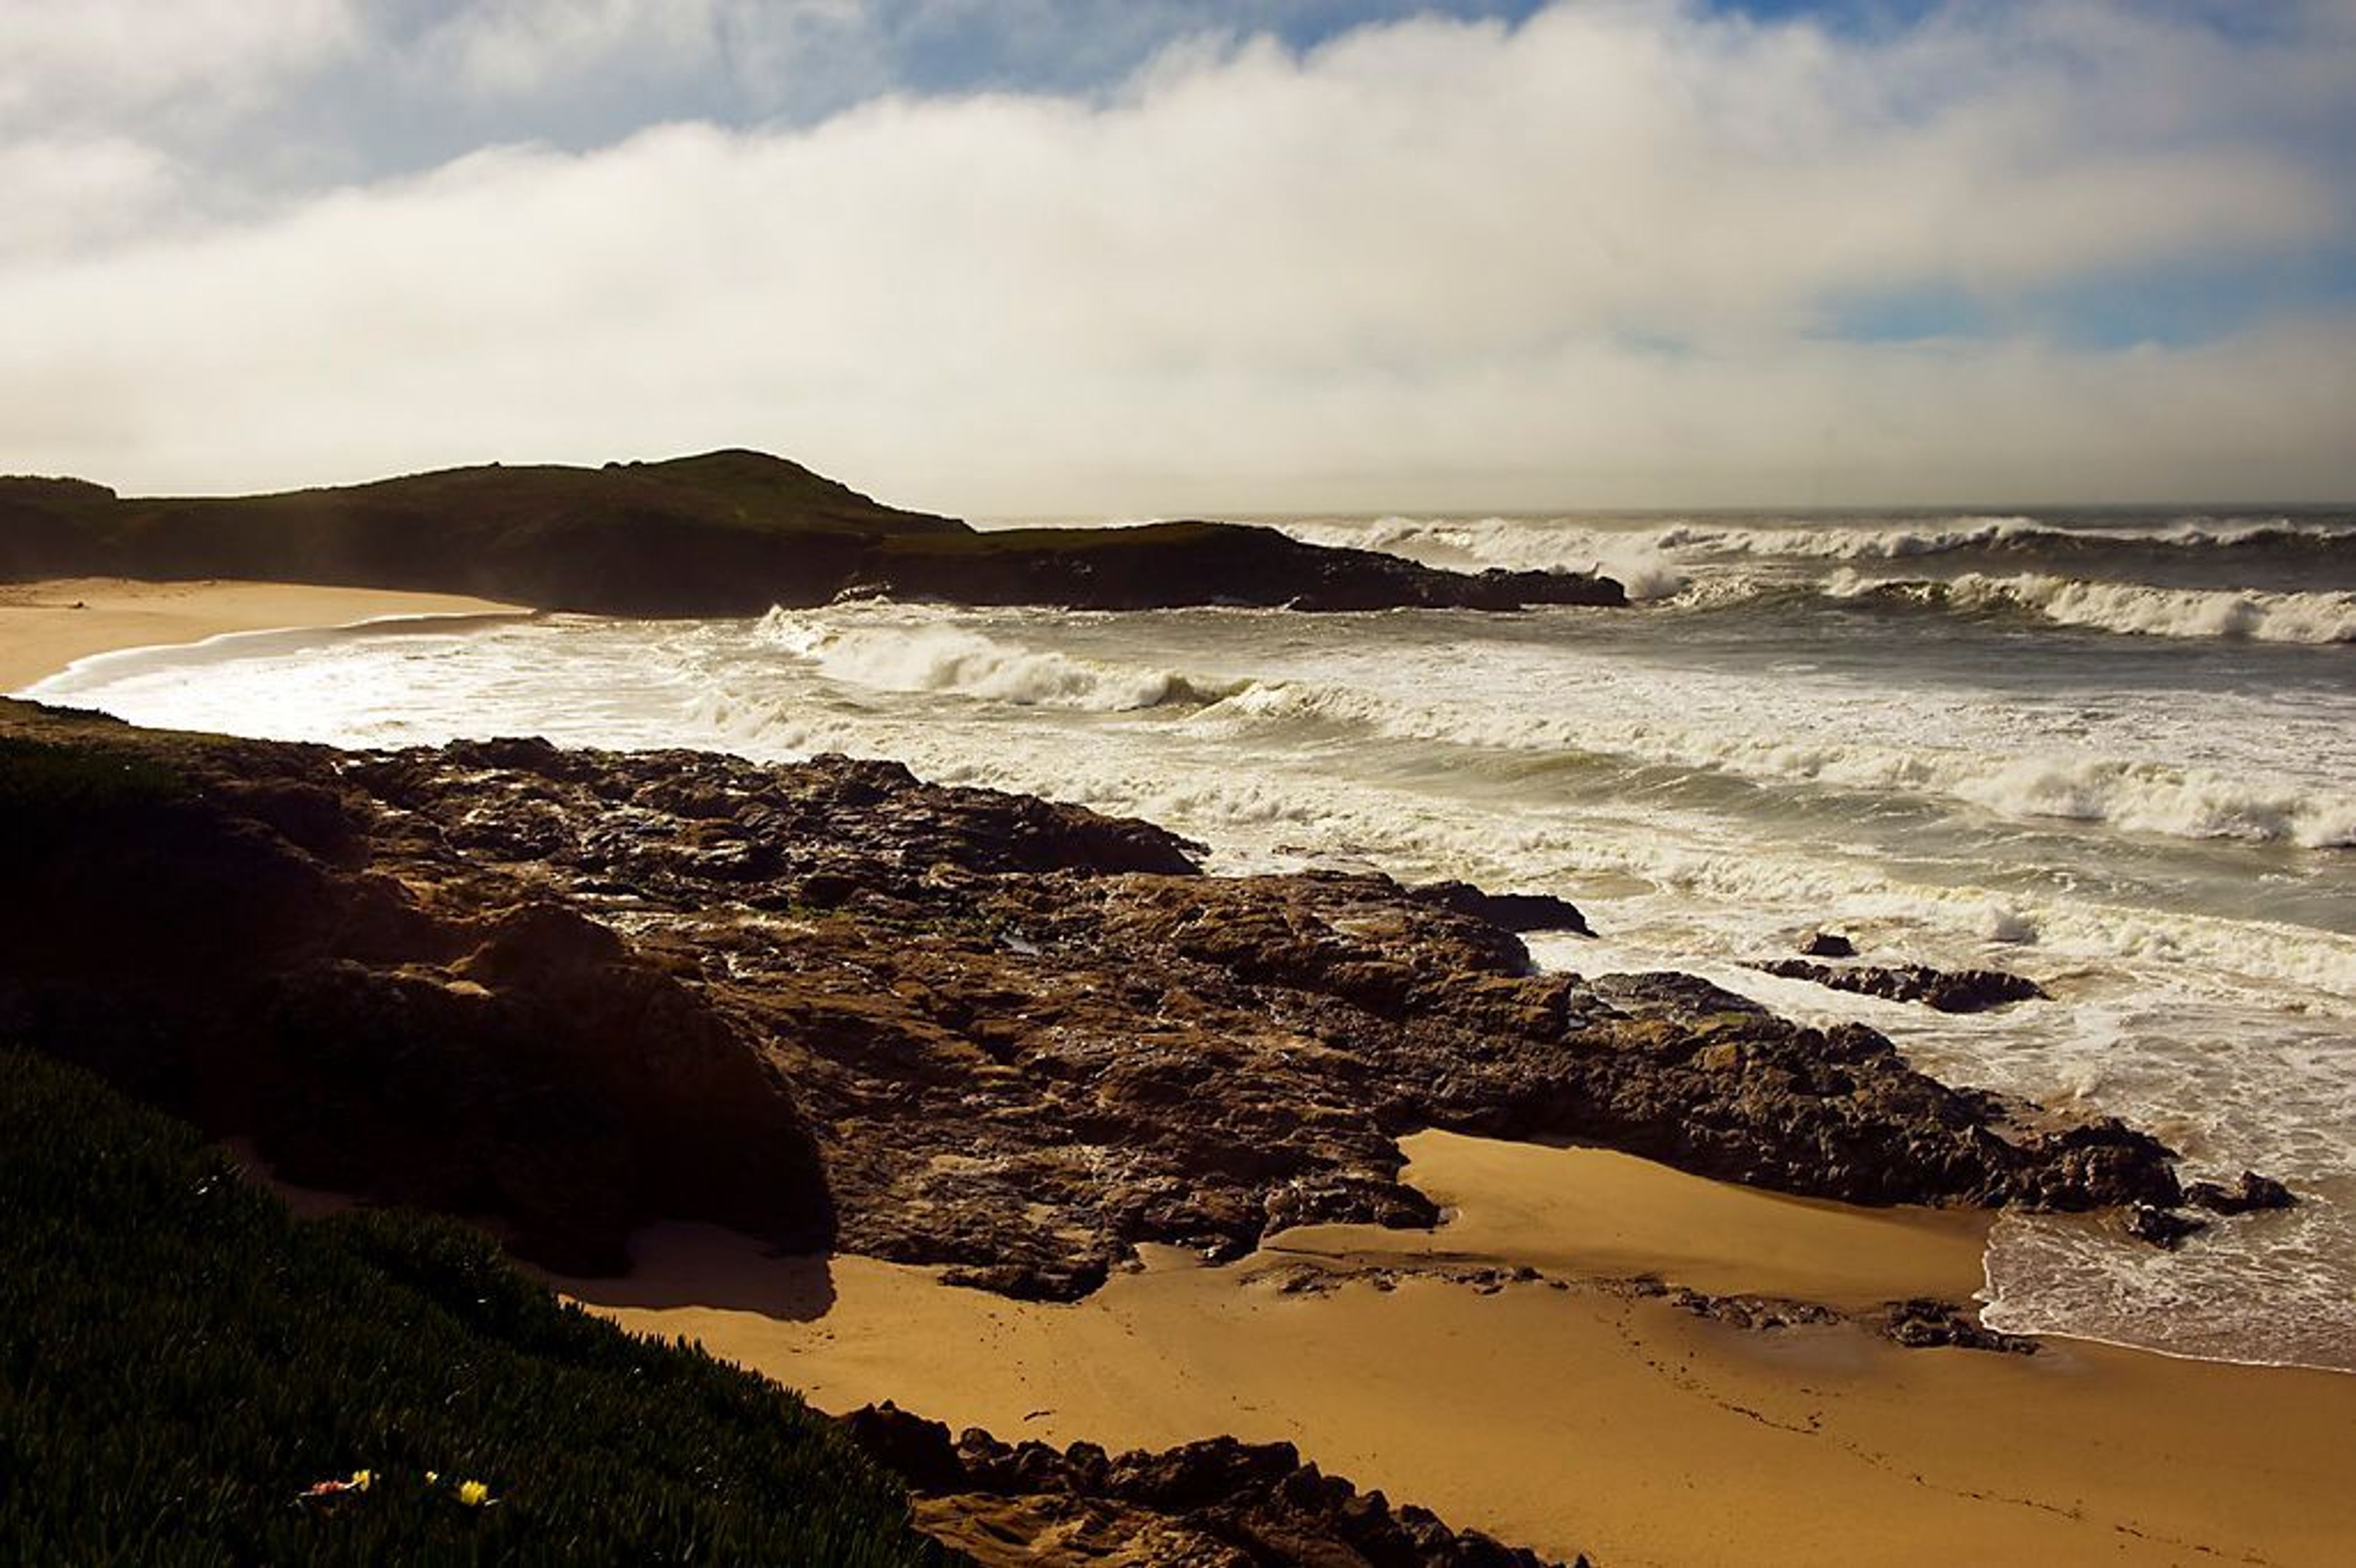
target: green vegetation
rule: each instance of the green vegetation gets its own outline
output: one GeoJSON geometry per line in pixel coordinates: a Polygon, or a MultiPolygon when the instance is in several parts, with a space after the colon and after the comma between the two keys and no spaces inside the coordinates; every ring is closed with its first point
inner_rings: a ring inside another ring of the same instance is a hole
{"type": "Polygon", "coordinates": [[[67,1563],[653,1562],[922,1563],[938,1555],[907,1528],[905,1499],[791,1394],[689,1349],[636,1339],[566,1305],[515,1273],[479,1233],[444,1222],[380,1211],[299,1222],[180,1123],[133,1104],[80,1072],[21,1050],[0,1049],[0,1562],[67,1563]]]}
{"type": "Polygon", "coordinates": [[[0,735],[0,840],[51,819],[102,820],[113,811],[177,797],[186,788],[172,769],[148,758],[91,747],[60,745],[13,735],[0,735]]]}
{"type": "Polygon", "coordinates": [[[232,498],[118,498],[102,487],[53,480],[0,479],[0,578],[99,573],[164,579],[216,576],[475,593],[548,608],[629,614],[754,613],[776,603],[823,603],[873,543],[902,535],[963,534],[963,523],[889,507],[784,459],[739,450],[658,463],[583,467],[486,465],[416,475],[362,485],[232,498]]]}

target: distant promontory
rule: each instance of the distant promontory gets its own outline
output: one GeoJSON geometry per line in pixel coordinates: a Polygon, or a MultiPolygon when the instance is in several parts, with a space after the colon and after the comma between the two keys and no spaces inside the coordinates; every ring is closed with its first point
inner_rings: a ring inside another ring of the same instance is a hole
{"type": "Polygon", "coordinates": [[[628,615],[734,615],[863,595],[1093,609],[1137,609],[1218,604],[1335,610],[1416,607],[1509,610],[1541,604],[1624,604],[1622,585],[1600,574],[1540,571],[1451,572],[1375,551],[1311,545],[1263,526],[1190,520],[1127,527],[979,530],[958,519],[890,507],[786,459],[741,449],[656,463],[457,468],[350,485],[238,497],[133,498],[79,479],[0,478],[0,578],[104,575],[150,579],[230,578],[467,593],[547,609],[628,615]]]}

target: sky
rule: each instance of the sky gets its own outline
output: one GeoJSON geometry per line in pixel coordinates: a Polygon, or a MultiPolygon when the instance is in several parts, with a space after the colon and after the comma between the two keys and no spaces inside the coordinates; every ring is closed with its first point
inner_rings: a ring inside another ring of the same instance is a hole
{"type": "Polygon", "coordinates": [[[80,475],[131,493],[238,493],[482,462],[595,462],[747,445],[793,457],[889,501],[970,516],[2356,499],[2356,0],[0,0],[0,472],[80,475]]]}

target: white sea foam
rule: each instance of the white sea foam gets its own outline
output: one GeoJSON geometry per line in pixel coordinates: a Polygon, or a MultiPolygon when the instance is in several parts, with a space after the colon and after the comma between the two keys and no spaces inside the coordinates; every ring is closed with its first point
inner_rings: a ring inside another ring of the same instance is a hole
{"type": "MultiPolygon", "coordinates": [[[[1691,963],[1706,952],[1737,956],[1771,924],[1819,917],[1903,933],[1906,950],[1928,961],[1982,962],[1989,944],[2036,948],[2044,965],[2096,964],[2189,997],[2274,1006],[2294,992],[2319,1014],[2356,1015],[2356,938],[2300,927],[1997,890],[1965,879],[1947,885],[1889,874],[1869,853],[1762,840],[1707,813],[1640,804],[1483,803],[1358,776],[1348,734],[1274,745],[1230,731],[1235,711],[1287,711],[1288,688],[1258,687],[1154,732],[1027,733],[1020,744],[985,743],[932,717],[820,712],[795,691],[708,697],[697,714],[739,750],[780,757],[835,749],[900,756],[927,778],[1031,792],[1152,820],[1214,845],[1221,869],[1262,869],[1294,863],[1286,847],[1364,859],[1408,877],[1459,875],[1492,884],[1545,886],[1574,893],[1590,886],[1638,886],[1653,891],[1619,916],[1685,933],[1664,945],[1663,963],[1691,963]],[[1719,912],[1693,924],[1695,910],[1719,912]]],[[[1327,707],[1350,707],[1349,694],[1326,692],[1327,707]]]]}
{"type": "Polygon", "coordinates": [[[2091,530],[2063,528],[2026,516],[1966,516],[1942,519],[1829,527],[1815,522],[1766,528],[1698,520],[1669,525],[1654,537],[1661,549],[1710,557],[1740,556],[1854,562],[1902,560],[1977,550],[1998,550],[2045,544],[2081,551],[2113,547],[2157,547],[2193,552],[2279,539],[2333,540],[2356,539],[2356,529],[2346,523],[2295,521],[2281,517],[2229,521],[2190,517],[2158,527],[2091,530]]]}
{"type": "Polygon", "coordinates": [[[1939,523],[1869,528],[1803,527],[1763,528],[1695,522],[1668,527],[1657,539],[1662,548],[1713,556],[1733,555],[1811,560],[1883,560],[1944,554],[2032,536],[2046,531],[2035,519],[2024,517],[1954,518],[1939,523]]]}
{"type": "Polygon", "coordinates": [[[1406,702],[1350,688],[1265,680],[1249,685],[1195,716],[1201,725],[1270,720],[1362,727],[1388,737],[1484,748],[1615,756],[1651,765],[1710,770],[1753,781],[1811,784],[1876,794],[1900,792],[1960,800],[2016,821],[2070,820],[2176,837],[2292,843],[2316,848],[2356,847],[2356,789],[2067,751],[2007,752],[1982,745],[1906,745],[1781,728],[1734,729],[1715,713],[1692,723],[1585,713],[1558,716],[1515,710],[1406,702]]]}
{"type": "Polygon", "coordinates": [[[1380,550],[1447,570],[1476,571],[1493,568],[1541,571],[1598,571],[1621,582],[1633,601],[1669,598],[1687,584],[1687,573],[1664,553],[1658,539],[1651,533],[1538,520],[1494,517],[1479,519],[1424,519],[1392,516],[1369,523],[1287,522],[1283,530],[1306,542],[1380,550]]]}
{"type": "Polygon", "coordinates": [[[1215,700],[1224,691],[1200,689],[1179,672],[1101,663],[1015,645],[968,629],[944,624],[911,626],[841,626],[774,609],[756,628],[755,639],[809,661],[830,678],[879,690],[948,693],[1005,702],[1108,712],[1215,700]]]}
{"type": "Polygon", "coordinates": [[[1903,598],[1965,612],[2014,611],[2036,614],[2052,623],[2134,635],[2178,638],[2223,638],[2316,645],[2356,642],[2356,592],[2270,592],[2249,591],[2172,589],[2133,583],[2073,580],[2037,573],[1997,577],[1970,572],[1944,582],[1884,582],[1843,571],[1826,588],[1833,596],[1903,598]]]}
{"type": "Polygon", "coordinates": [[[1692,518],[1656,523],[1628,519],[1390,517],[1372,521],[1294,521],[1281,526],[1310,542],[1379,549],[1452,571],[1488,569],[1598,571],[1622,581],[1634,601],[1673,600],[1682,609],[1719,609],[1794,588],[1794,575],[1833,567],[1854,570],[1974,553],[2085,563],[2092,576],[1966,574],[1948,582],[1886,586],[1864,576],[1837,574],[1829,592],[1838,595],[1903,592],[1925,603],[1967,612],[2008,609],[2040,614],[2051,622],[2158,635],[2311,643],[2356,642],[2356,594],[2180,590],[2103,581],[2096,562],[2108,554],[2129,578],[2155,549],[2190,558],[2202,551],[2304,541],[2312,546],[2356,541],[2356,526],[2339,520],[2188,517],[2153,527],[2092,530],[2061,528],[2027,516],[1987,516],[1830,525],[1818,518],[1784,524],[1692,518]]]}

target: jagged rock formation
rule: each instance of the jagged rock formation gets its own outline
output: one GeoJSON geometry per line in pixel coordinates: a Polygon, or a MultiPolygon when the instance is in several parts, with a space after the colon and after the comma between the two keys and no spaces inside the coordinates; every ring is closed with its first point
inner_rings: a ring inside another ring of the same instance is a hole
{"type": "Polygon", "coordinates": [[[1419,1128],[1589,1140],[1726,1179],[1851,1200],[2093,1207],[2179,1200],[2168,1149],[2112,1120],[2029,1133],[2022,1106],[1929,1080],[1869,1029],[1805,1029],[1690,976],[1535,975],[1518,937],[1372,875],[1205,878],[1170,833],[1025,797],[922,784],[897,765],[832,758],[777,768],[699,752],[598,753],[517,740],[373,753],[150,732],[10,703],[0,713],[0,837],[16,895],[0,902],[0,1029],[76,1057],[220,1131],[246,1131],[289,1178],[504,1219],[522,1250],[571,1270],[620,1267],[627,1231],[655,1214],[711,1219],[800,1247],[821,1244],[948,1269],[954,1280],[1026,1296],[1076,1297],[1151,1241],[1234,1258],[1277,1227],[1327,1221],[1430,1225],[1432,1203],[1400,1181],[1399,1136],[1419,1128]]]}

